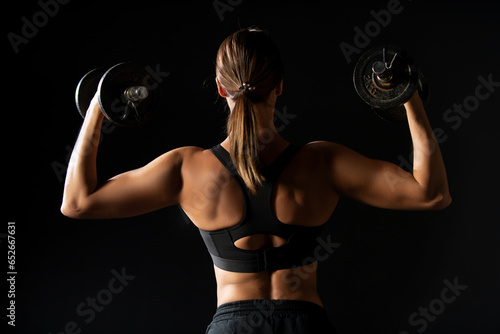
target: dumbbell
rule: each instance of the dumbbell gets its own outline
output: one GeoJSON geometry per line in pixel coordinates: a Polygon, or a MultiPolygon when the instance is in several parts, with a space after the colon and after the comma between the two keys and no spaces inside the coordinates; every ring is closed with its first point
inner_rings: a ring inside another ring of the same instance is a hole
{"type": "Polygon", "coordinates": [[[363,101],[370,105],[375,113],[383,119],[398,122],[406,120],[406,111],[403,104],[409,100],[417,89],[421,98],[424,103],[428,102],[429,94],[429,88],[428,81],[405,50],[395,46],[388,45],[373,48],[362,54],[355,66],[353,77],[354,85],[356,91],[363,101]]]}
{"type": "Polygon", "coordinates": [[[130,62],[123,62],[115,65],[107,70],[102,68],[93,69],[82,77],[77,86],[75,93],[75,102],[80,115],[84,118],[92,99],[97,91],[98,95],[98,101],[102,112],[109,121],[120,126],[138,126],[148,121],[157,112],[159,98],[158,85],[150,85],[150,76],[145,69],[138,65],[130,62]]]}

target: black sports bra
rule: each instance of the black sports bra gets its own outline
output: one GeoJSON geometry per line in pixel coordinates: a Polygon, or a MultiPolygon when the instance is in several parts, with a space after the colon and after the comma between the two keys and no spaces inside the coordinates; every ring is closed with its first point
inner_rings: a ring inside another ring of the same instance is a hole
{"type": "MultiPolygon", "coordinates": [[[[244,212],[242,220],[236,225],[231,227],[214,231],[199,230],[214,263],[217,267],[227,271],[236,272],[254,273],[264,271],[272,271],[291,268],[306,265],[306,257],[311,257],[318,242],[317,241],[323,226],[313,227],[285,224],[279,221],[272,210],[271,198],[274,185],[280,175],[300,148],[290,144],[278,157],[274,162],[262,170],[265,180],[264,184],[260,187],[255,195],[250,192],[236,171],[229,153],[222,146],[218,145],[210,150],[236,179],[244,195],[244,212]],[[264,247],[257,250],[244,250],[235,246],[234,242],[238,239],[255,234],[269,234],[279,236],[287,241],[280,247],[264,247]]],[[[187,221],[191,222],[182,209],[180,210],[187,221]]]]}

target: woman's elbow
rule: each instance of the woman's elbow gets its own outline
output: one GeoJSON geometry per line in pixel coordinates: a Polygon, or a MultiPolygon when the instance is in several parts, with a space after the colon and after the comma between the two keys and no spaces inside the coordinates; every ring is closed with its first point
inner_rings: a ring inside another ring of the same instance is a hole
{"type": "Polygon", "coordinates": [[[63,215],[67,217],[75,219],[79,219],[83,218],[84,212],[86,211],[82,208],[83,207],[75,202],[73,202],[63,201],[60,210],[63,215]]]}
{"type": "Polygon", "coordinates": [[[447,208],[452,202],[452,198],[449,192],[446,192],[435,197],[430,203],[430,209],[433,210],[441,210],[447,208]]]}

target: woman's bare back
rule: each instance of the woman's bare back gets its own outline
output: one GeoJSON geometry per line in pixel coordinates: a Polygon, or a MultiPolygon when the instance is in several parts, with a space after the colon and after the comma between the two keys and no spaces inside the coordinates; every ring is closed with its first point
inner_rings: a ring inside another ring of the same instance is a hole
{"type": "MultiPolygon", "coordinates": [[[[236,180],[210,151],[192,147],[192,152],[183,164],[182,170],[184,182],[182,195],[180,199],[181,206],[194,224],[201,229],[211,231],[235,226],[242,219],[244,210],[244,201],[242,192],[236,180]]],[[[326,222],[333,212],[339,197],[326,181],[328,166],[313,143],[301,148],[282,173],[275,185],[272,197],[272,207],[278,220],[286,224],[309,226],[319,226],[326,222]]],[[[228,272],[214,266],[218,290],[218,304],[239,300],[254,299],[282,299],[305,300],[321,304],[316,288],[316,272],[317,262],[306,266],[269,272],[247,273],[228,272]]],[[[242,249],[255,250],[264,247],[278,247],[284,244],[285,240],[279,236],[267,234],[254,234],[235,241],[235,246],[242,249]]],[[[282,147],[270,148],[266,152],[271,163],[279,154],[282,147]]]]}

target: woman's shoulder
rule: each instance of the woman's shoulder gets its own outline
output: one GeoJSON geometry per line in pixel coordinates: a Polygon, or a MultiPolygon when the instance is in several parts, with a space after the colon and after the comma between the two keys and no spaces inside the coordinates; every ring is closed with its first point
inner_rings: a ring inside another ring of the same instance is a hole
{"type": "Polygon", "coordinates": [[[207,148],[195,146],[184,146],[172,150],[164,154],[167,155],[175,155],[177,160],[182,166],[183,170],[190,171],[194,173],[213,169],[217,170],[223,167],[219,162],[215,156],[211,151],[211,148],[207,148]]]}
{"type": "Polygon", "coordinates": [[[348,148],[340,144],[334,142],[326,141],[313,141],[305,144],[301,147],[301,151],[304,151],[305,153],[312,154],[318,156],[329,156],[335,154],[343,152],[341,151],[349,150],[348,148]]]}
{"type": "Polygon", "coordinates": [[[205,148],[196,146],[183,146],[171,150],[163,154],[164,155],[174,155],[182,159],[187,159],[199,157],[203,156],[205,154],[210,152],[210,149],[205,148]]]}
{"type": "Polygon", "coordinates": [[[313,164],[317,166],[320,164],[330,167],[334,164],[343,161],[349,161],[352,156],[357,156],[356,152],[341,144],[328,141],[312,141],[300,147],[299,154],[299,159],[305,163],[313,164]]]}
{"type": "Polygon", "coordinates": [[[203,160],[206,160],[206,157],[209,150],[201,147],[193,146],[184,146],[169,150],[157,157],[154,161],[160,168],[163,168],[171,166],[176,166],[184,168],[190,166],[195,166],[203,164],[203,160]]]}

